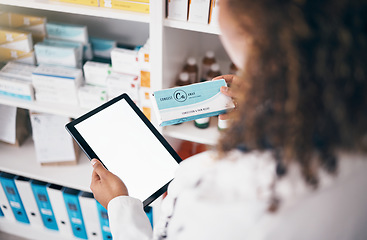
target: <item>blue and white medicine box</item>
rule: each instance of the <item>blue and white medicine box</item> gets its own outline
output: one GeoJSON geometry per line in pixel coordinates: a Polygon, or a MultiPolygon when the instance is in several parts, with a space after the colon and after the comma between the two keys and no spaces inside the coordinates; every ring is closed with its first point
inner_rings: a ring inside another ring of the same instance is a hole
{"type": "Polygon", "coordinates": [[[32,190],[41,215],[42,220],[45,227],[52,230],[58,230],[58,226],[55,217],[47,191],[48,183],[39,181],[37,180],[32,180],[31,183],[32,190]]]}
{"type": "Polygon", "coordinates": [[[103,239],[104,240],[110,240],[112,239],[112,235],[110,230],[109,223],[108,214],[106,209],[97,201],[96,200],[97,206],[97,208],[100,222],[103,239]]]}
{"type": "Polygon", "coordinates": [[[86,231],[82,214],[78,197],[80,192],[80,191],[74,189],[68,188],[63,188],[63,193],[65,204],[69,217],[69,218],[74,236],[75,236],[82,239],[88,239],[86,231]]]}
{"type": "Polygon", "coordinates": [[[15,184],[14,179],[16,176],[11,174],[2,172],[0,175],[0,181],[11,208],[14,214],[16,220],[23,223],[29,224],[30,222],[27,216],[24,206],[22,202],[18,191],[15,184]]]}
{"type": "Polygon", "coordinates": [[[222,114],[235,107],[231,98],[221,93],[220,88],[227,85],[224,79],[211,81],[199,83],[157,91],[153,92],[153,105],[158,117],[158,122],[160,126],[164,126],[171,125],[202,118],[214,116],[222,114]]]}
{"type": "Polygon", "coordinates": [[[96,57],[111,59],[111,53],[112,49],[116,48],[117,44],[117,42],[112,40],[98,38],[92,37],[88,39],[90,40],[92,47],[93,55],[96,57]]]}
{"type": "Polygon", "coordinates": [[[88,43],[88,35],[87,28],[86,26],[78,25],[67,24],[57,23],[47,23],[46,26],[47,34],[49,38],[56,39],[72,41],[76,42],[80,42],[86,44],[88,43]]]}

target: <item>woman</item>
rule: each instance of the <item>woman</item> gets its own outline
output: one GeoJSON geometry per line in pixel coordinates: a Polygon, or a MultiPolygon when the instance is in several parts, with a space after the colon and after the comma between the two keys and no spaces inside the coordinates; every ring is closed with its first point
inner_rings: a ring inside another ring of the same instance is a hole
{"type": "Polygon", "coordinates": [[[360,1],[319,1],[221,0],[219,19],[223,44],[234,63],[242,69],[241,77],[225,76],[232,88],[221,88],[222,92],[234,98],[238,104],[237,110],[224,117],[232,117],[232,124],[219,141],[217,150],[203,153],[184,161],[181,165],[162,204],[162,219],[155,225],[153,233],[139,200],[130,197],[123,182],[105,169],[97,160],[93,160],[94,168],[91,187],[96,199],[108,209],[111,229],[114,239],[316,239],[367,239],[367,121],[367,34],[366,5],[360,1]]]}

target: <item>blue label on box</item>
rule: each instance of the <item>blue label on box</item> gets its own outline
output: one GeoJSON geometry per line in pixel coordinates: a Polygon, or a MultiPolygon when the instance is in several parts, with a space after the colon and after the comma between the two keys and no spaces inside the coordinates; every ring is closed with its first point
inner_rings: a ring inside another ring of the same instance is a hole
{"type": "Polygon", "coordinates": [[[75,236],[82,239],[88,239],[82,214],[78,197],[79,191],[67,191],[70,190],[65,188],[64,190],[63,188],[63,195],[66,207],[74,236],[75,236]]]}
{"type": "Polygon", "coordinates": [[[104,240],[110,240],[112,239],[112,235],[110,230],[109,223],[108,214],[106,209],[97,201],[96,200],[97,207],[100,223],[103,239],[104,240]]]}
{"type": "Polygon", "coordinates": [[[9,174],[3,173],[1,173],[0,178],[1,184],[8,200],[10,206],[14,214],[16,220],[20,222],[29,224],[30,223],[26,213],[18,191],[15,184],[14,179],[15,176],[9,174]]]}
{"type": "Polygon", "coordinates": [[[154,92],[154,94],[157,104],[159,110],[179,107],[193,104],[207,100],[213,97],[219,93],[222,86],[226,86],[226,82],[223,80],[213,81],[200,83],[186,86],[168,89],[154,92]]]}
{"type": "Polygon", "coordinates": [[[42,220],[46,228],[54,230],[58,230],[58,228],[54,213],[49,198],[47,191],[47,188],[48,184],[34,180],[32,180],[31,183],[32,190],[38,207],[39,209],[42,220]]]}

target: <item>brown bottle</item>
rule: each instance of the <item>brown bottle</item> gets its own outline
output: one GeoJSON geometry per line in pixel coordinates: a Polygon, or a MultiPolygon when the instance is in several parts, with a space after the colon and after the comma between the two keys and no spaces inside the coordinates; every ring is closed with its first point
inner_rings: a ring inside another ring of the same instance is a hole
{"type": "Polygon", "coordinates": [[[211,65],[215,63],[216,63],[216,61],[215,56],[213,51],[207,51],[204,58],[203,57],[202,64],[202,70],[201,77],[200,81],[202,82],[207,80],[207,75],[210,70],[211,65]]]}
{"type": "Polygon", "coordinates": [[[229,74],[233,75],[237,75],[238,69],[236,65],[232,62],[230,65],[229,74]]]}
{"type": "Polygon", "coordinates": [[[220,71],[220,67],[219,64],[215,63],[211,66],[210,70],[207,75],[207,81],[211,81],[214,78],[218,76],[222,75],[220,71]]]}
{"type": "Polygon", "coordinates": [[[176,86],[183,86],[188,85],[190,84],[189,73],[185,72],[181,72],[179,75],[179,76],[176,82],[176,86]]]}
{"type": "Polygon", "coordinates": [[[198,68],[197,63],[195,58],[191,57],[189,58],[188,58],[187,62],[183,70],[183,71],[188,73],[189,75],[190,83],[194,83],[198,82],[198,68]]]}

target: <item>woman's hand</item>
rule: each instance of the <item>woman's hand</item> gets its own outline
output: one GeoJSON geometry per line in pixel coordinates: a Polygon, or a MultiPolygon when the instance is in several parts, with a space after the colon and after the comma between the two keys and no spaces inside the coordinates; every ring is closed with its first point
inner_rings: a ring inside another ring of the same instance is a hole
{"type": "MultiPolygon", "coordinates": [[[[228,86],[227,87],[223,86],[222,86],[220,90],[223,94],[232,98],[237,108],[236,103],[235,101],[233,92],[231,90],[230,86],[238,81],[238,77],[234,75],[223,75],[216,77],[211,80],[216,80],[223,79],[225,80],[228,86]]],[[[229,114],[223,114],[218,117],[222,120],[226,120],[229,118],[228,115],[229,114]]]]}
{"type": "Polygon", "coordinates": [[[101,162],[96,159],[91,159],[91,163],[94,169],[93,170],[91,183],[90,187],[93,193],[95,198],[101,205],[107,209],[108,203],[114,198],[120,196],[128,196],[128,191],[125,185],[121,179],[106,169],[101,163],[101,162]]]}

